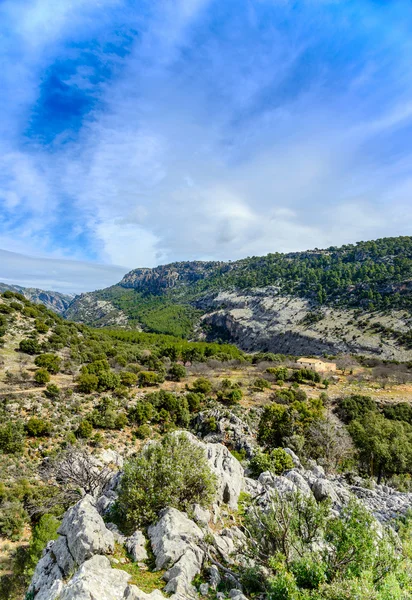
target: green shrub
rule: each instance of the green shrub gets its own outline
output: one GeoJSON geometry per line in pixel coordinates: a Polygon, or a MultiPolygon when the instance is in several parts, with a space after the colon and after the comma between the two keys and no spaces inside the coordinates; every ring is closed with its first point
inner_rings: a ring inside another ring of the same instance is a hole
{"type": "Polygon", "coordinates": [[[53,515],[46,513],[40,517],[39,521],[33,529],[26,559],[26,572],[31,576],[37,564],[41,557],[43,551],[49,541],[54,540],[58,538],[57,530],[60,524],[57,518],[53,515]]]}
{"type": "Polygon", "coordinates": [[[34,376],[34,379],[38,385],[44,385],[50,381],[50,375],[48,371],[44,368],[41,368],[37,369],[34,376]]]}
{"type": "Polygon", "coordinates": [[[377,411],[377,406],[375,401],[369,396],[355,394],[350,396],[339,399],[338,404],[337,412],[341,420],[346,423],[349,423],[353,420],[358,420],[363,418],[368,413],[377,411]]]}
{"type": "Polygon", "coordinates": [[[0,451],[6,454],[18,454],[23,453],[25,436],[23,423],[19,421],[10,421],[0,426],[0,451]]]}
{"type": "Polygon", "coordinates": [[[47,385],[46,389],[43,393],[50,399],[57,399],[60,395],[60,389],[56,384],[50,383],[52,384],[47,385]]]}
{"type": "Polygon", "coordinates": [[[149,445],[135,458],[130,459],[125,466],[120,488],[117,510],[125,518],[131,529],[149,524],[155,521],[161,509],[168,507],[174,507],[184,511],[189,509],[195,502],[205,507],[212,502],[216,491],[216,477],[211,471],[208,465],[204,450],[196,445],[184,434],[177,435],[168,434],[160,442],[149,445]]]}
{"type": "Polygon", "coordinates": [[[111,371],[103,371],[98,374],[98,391],[104,391],[113,390],[117,388],[120,384],[120,376],[115,373],[111,371]]]}
{"type": "Polygon", "coordinates": [[[27,338],[22,340],[21,340],[19,344],[19,349],[20,351],[31,355],[38,354],[42,351],[37,340],[35,339],[27,338]]]}
{"type": "Polygon", "coordinates": [[[270,453],[258,451],[254,455],[249,464],[253,476],[258,477],[262,472],[269,471],[277,475],[281,475],[286,471],[292,469],[294,466],[291,456],[282,448],[275,448],[270,453]]]}
{"type": "Polygon", "coordinates": [[[27,434],[32,437],[42,437],[49,436],[52,430],[51,423],[40,418],[35,417],[31,417],[26,424],[25,427],[27,434]]]}
{"type": "Polygon", "coordinates": [[[45,368],[48,372],[52,374],[56,374],[59,372],[61,364],[61,360],[59,356],[55,354],[51,353],[45,353],[41,354],[35,358],[35,365],[39,367],[45,368]]]}
{"type": "Polygon", "coordinates": [[[313,556],[309,555],[305,555],[291,563],[290,569],[294,576],[297,584],[299,588],[314,590],[318,588],[321,584],[326,582],[325,565],[313,556]]]}
{"type": "Polygon", "coordinates": [[[271,386],[270,382],[267,380],[263,378],[258,378],[253,382],[253,386],[256,390],[263,391],[266,389],[269,389],[271,386]]]}
{"type": "Polygon", "coordinates": [[[43,321],[39,319],[36,319],[35,324],[35,328],[38,333],[42,333],[43,334],[48,332],[49,330],[49,328],[47,324],[43,321]]]}
{"type": "Polygon", "coordinates": [[[78,390],[82,393],[89,394],[97,390],[97,385],[98,387],[99,380],[97,376],[93,374],[83,373],[77,378],[77,382],[78,390]]]}
{"type": "Polygon", "coordinates": [[[191,388],[193,392],[201,393],[205,395],[209,394],[212,390],[212,384],[207,378],[201,377],[196,379],[193,383],[191,388]]]}
{"type": "Polygon", "coordinates": [[[188,392],[185,397],[188,403],[189,411],[192,412],[197,412],[200,410],[202,403],[204,400],[204,395],[199,393],[193,392],[188,392]]]}
{"type": "Polygon", "coordinates": [[[126,371],[122,371],[120,374],[120,380],[122,385],[124,386],[131,387],[136,385],[137,383],[137,375],[134,373],[126,371]]]}
{"type": "Polygon", "coordinates": [[[15,541],[20,539],[23,529],[28,520],[28,515],[20,501],[6,501],[0,507],[0,535],[15,541]]]}
{"type": "Polygon", "coordinates": [[[268,581],[268,595],[267,593],[268,600],[299,600],[299,591],[295,579],[292,574],[286,571],[281,571],[268,581]]]}
{"type": "Polygon", "coordinates": [[[91,423],[87,420],[83,419],[80,423],[75,433],[75,434],[78,438],[87,439],[91,437],[93,433],[93,427],[91,423]]]}
{"type": "Polygon", "coordinates": [[[140,387],[148,387],[157,385],[159,382],[159,378],[158,374],[152,371],[141,371],[138,375],[138,383],[140,387]]]}
{"type": "Polygon", "coordinates": [[[180,364],[174,363],[170,366],[169,373],[169,378],[173,381],[180,381],[185,378],[187,374],[184,366],[180,364]]]}
{"type": "Polygon", "coordinates": [[[142,425],[141,425],[136,429],[135,434],[137,438],[142,440],[147,438],[151,436],[152,431],[149,425],[145,424],[144,424],[142,425]]]}
{"type": "Polygon", "coordinates": [[[127,417],[123,412],[119,412],[118,408],[114,399],[109,397],[106,397],[101,399],[101,400],[97,406],[92,412],[89,418],[92,424],[96,427],[106,429],[122,429],[127,425],[128,421],[127,417]]]}

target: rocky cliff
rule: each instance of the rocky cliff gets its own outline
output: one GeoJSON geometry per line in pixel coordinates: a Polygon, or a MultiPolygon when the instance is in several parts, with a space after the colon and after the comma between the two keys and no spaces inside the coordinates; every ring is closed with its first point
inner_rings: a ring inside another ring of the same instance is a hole
{"type": "Polygon", "coordinates": [[[0,293],[8,290],[22,294],[24,296],[29,300],[37,304],[44,304],[48,309],[52,310],[58,314],[63,315],[76,295],[72,294],[65,294],[53,291],[47,291],[36,288],[28,288],[10,284],[0,283],[0,293]]]}

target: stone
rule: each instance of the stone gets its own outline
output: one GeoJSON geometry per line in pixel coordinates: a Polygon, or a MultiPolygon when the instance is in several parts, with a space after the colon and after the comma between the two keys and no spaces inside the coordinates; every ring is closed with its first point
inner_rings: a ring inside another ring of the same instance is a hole
{"type": "Polygon", "coordinates": [[[146,548],[146,539],[144,535],[141,530],[136,530],[133,535],[126,539],[125,544],[126,549],[132,557],[133,561],[137,563],[144,563],[149,557],[146,548]]]}
{"type": "Polygon", "coordinates": [[[325,479],[316,479],[312,486],[312,491],[315,498],[318,502],[322,501],[326,499],[330,499],[334,503],[340,502],[338,496],[331,482],[325,479]]]}
{"type": "Polygon", "coordinates": [[[90,558],[95,554],[105,554],[112,553],[114,549],[114,537],[112,532],[106,528],[104,521],[98,512],[91,496],[85,495],[79,502],[66,512],[60,527],[58,533],[66,537],[67,545],[70,553],[77,565],[81,565],[86,560],[90,558]]]}
{"type": "Polygon", "coordinates": [[[192,580],[201,571],[204,558],[204,552],[199,545],[203,537],[201,529],[183,513],[173,508],[167,508],[160,512],[160,519],[156,525],[149,527],[148,533],[156,560],[156,569],[168,568],[163,578],[168,582],[165,588],[165,593],[174,593],[189,598],[196,598],[196,591],[192,584],[192,580]]]}
{"type": "Polygon", "coordinates": [[[100,555],[96,555],[84,562],[84,563],[65,587],[58,600],[119,600],[125,598],[125,594],[128,587],[128,582],[131,576],[123,570],[111,568],[110,563],[107,557],[100,555]]]}
{"type": "Polygon", "coordinates": [[[127,538],[120,531],[116,524],[109,522],[110,523],[106,523],[106,528],[113,533],[114,538],[116,542],[122,545],[124,545],[125,542],[127,538]]]}
{"type": "Polygon", "coordinates": [[[207,583],[202,583],[199,587],[199,591],[202,596],[207,596],[209,591],[209,584],[207,583]]]}
{"type": "Polygon", "coordinates": [[[259,477],[258,481],[263,487],[272,488],[278,491],[281,495],[289,493],[295,491],[296,487],[293,482],[286,478],[281,476],[277,476],[268,471],[264,471],[259,477]]]}
{"type": "Polygon", "coordinates": [[[198,504],[193,505],[193,518],[196,523],[202,527],[207,527],[208,524],[211,518],[211,515],[209,510],[205,509],[198,504]]]}
{"type": "Polygon", "coordinates": [[[54,598],[58,598],[63,588],[63,575],[57,564],[50,553],[46,551],[37,564],[28,591],[29,594],[34,594],[37,600],[54,600],[54,598]]]}
{"type": "Polygon", "coordinates": [[[226,504],[231,508],[236,510],[238,506],[238,501],[240,493],[243,489],[244,483],[244,469],[240,463],[230,452],[226,447],[221,444],[206,444],[207,457],[211,470],[218,476],[217,504],[226,504]]]}
{"type": "Polygon", "coordinates": [[[295,470],[291,470],[284,475],[285,478],[289,480],[295,485],[296,489],[300,491],[303,494],[307,496],[312,494],[311,489],[307,482],[304,478],[299,472],[295,470]]]}
{"type": "Polygon", "coordinates": [[[220,574],[218,569],[215,565],[211,565],[209,569],[209,583],[212,588],[215,589],[217,588],[221,581],[221,579],[220,574]]]}
{"type": "Polygon", "coordinates": [[[240,590],[236,589],[233,589],[229,591],[229,598],[231,598],[231,600],[248,600],[247,598],[240,590]]]}
{"type": "Polygon", "coordinates": [[[53,544],[50,549],[50,551],[60,569],[65,577],[66,577],[74,571],[77,566],[75,561],[69,550],[67,543],[66,537],[60,536],[53,544]]]}
{"type": "Polygon", "coordinates": [[[284,448],[284,451],[291,457],[295,468],[301,469],[302,467],[301,461],[300,460],[298,456],[289,448],[284,448]]]}

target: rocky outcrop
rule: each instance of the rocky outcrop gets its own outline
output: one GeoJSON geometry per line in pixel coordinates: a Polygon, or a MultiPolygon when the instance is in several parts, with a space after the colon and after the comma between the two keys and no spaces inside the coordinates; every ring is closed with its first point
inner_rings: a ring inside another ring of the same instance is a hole
{"type": "Polygon", "coordinates": [[[153,552],[155,556],[157,569],[168,569],[164,576],[167,584],[164,592],[174,593],[183,598],[197,598],[196,591],[192,584],[193,579],[201,570],[205,554],[200,545],[204,535],[201,529],[184,513],[172,508],[168,508],[161,512],[160,519],[156,525],[149,528],[148,532],[153,552]]]}
{"type": "Polygon", "coordinates": [[[35,288],[24,287],[2,283],[0,283],[0,293],[8,290],[19,293],[32,302],[36,304],[43,304],[49,309],[58,314],[63,315],[73,300],[75,296],[74,294],[66,294],[54,291],[46,291],[41,289],[35,288]]]}
{"type": "Polygon", "coordinates": [[[244,450],[247,457],[253,456],[254,451],[256,444],[256,436],[250,426],[237,416],[228,410],[223,410],[219,408],[215,408],[210,410],[200,412],[196,417],[193,425],[195,429],[205,442],[229,444],[233,448],[239,451],[244,450]],[[211,418],[216,426],[213,432],[209,430],[211,418]]]}
{"type": "MultiPolygon", "coordinates": [[[[262,473],[258,480],[247,478],[239,462],[222,444],[206,443],[186,432],[189,438],[204,449],[211,468],[217,476],[218,490],[216,502],[210,511],[195,505],[190,515],[170,507],[160,512],[158,520],[147,530],[148,541],[143,531],[137,530],[131,537],[126,537],[112,524],[105,524],[97,509],[105,504],[101,497],[95,500],[87,495],[66,513],[59,531],[60,537],[48,545],[35,570],[29,591],[35,600],[160,600],[165,597],[160,590],[146,594],[130,583],[130,576],[124,571],[111,567],[117,562],[108,560],[116,542],[125,546],[136,563],[145,568],[148,555],[146,546],[149,541],[155,558],[156,569],[164,570],[165,592],[175,600],[195,600],[215,589],[221,580],[232,589],[222,599],[246,600],[235,572],[250,566],[250,560],[244,551],[247,545],[245,533],[230,518],[238,507],[239,495],[243,490],[249,493],[254,503],[266,510],[276,494],[281,497],[294,492],[311,496],[319,502],[329,498],[335,515],[355,496],[382,523],[406,513],[412,504],[412,494],[403,494],[385,486],[376,486],[372,489],[363,487],[361,479],[352,485],[342,476],[327,476],[322,468],[312,462],[306,470],[296,455],[288,449],[295,466],[280,477],[268,472],[262,473]],[[201,572],[209,572],[209,581],[196,590],[192,580],[201,572]]],[[[120,477],[115,474],[106,491],[112,501],[116,495],[120,477]]]]}

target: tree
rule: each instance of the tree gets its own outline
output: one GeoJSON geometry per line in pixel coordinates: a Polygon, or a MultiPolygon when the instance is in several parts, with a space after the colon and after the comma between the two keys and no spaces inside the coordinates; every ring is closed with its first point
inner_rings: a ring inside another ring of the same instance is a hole
{"type": "Polygon", "coordinates": [[[79,425],[76,431],[76,436],[83,439],[87,439],[91,437],[93,433],[93,426],[88,420],[84,419],[79,423],[79,425]]]}
{"type": "Polygon", "coordinates": [[[159,383],[159,379],[158,374],[152,371],[141,371],[138,375],[138,382],[140,387],[148,387],[157,385],[159,383]]]}
{"type": "Polygon", "coordinates": [[[121,482],[117,508],[118,513],[124,517],[131,531],[139,526],[147,525],[155,521],[161,509],[168,507],[174,507],[184,511],[189,509],[195,503],[206,506],[212,502],[216,491],[216,477],[210,470],[204,450],[192,442],[186,434],[168,434],[159,442],[151,444],[143,449],[141,453],[135,458],[130,459],[125,465],[124,472],[121,482]]]}
{"type": "Polygon", "coordinates": [[[81,393],[89,394],[97,389],[98,384],[99,380],[97,376],[93,374],[84,373],[77,378],[77,382],[78,388],[81,393]]]}
{"type": "Polygon", "coordinates": [[[192,385],[192,391],[199,393],[205,394],[205,395],[209,394],[212,390],[212,384],[207,378],[201,377],[195,380],[192,385]]]}
{"type": "Polygon", "coordinates": [[[270,453],[257,451],[252,458],[249,464],[249,467],[254,477],[258,477],[262,472],[269,471],[276,475],[281,475],[288,470],[293,469],[294,465],[292,458],[283,448],[275,448],[270,453]]]}
{"type": "Polygon", "coordinates": [[[173,363],[170,368],[169,371],[169,376],[172,381],[180,381],[184,378],[186,377],[186,370],[184,366],[177,363],[173,363]]]}
{"type": "Polygon", "coordinates": [[[35,381],[40,385],[44,385],[50,381],[50,375],[48,371],[44,368],[40,368],[36,370],[34,377],[35,381]]]}
{"type": "Polygon", "coordinates": [[[41,352],[41,349],[37,340],[35,339],[27,338],[22,340],[21,340],[19,344],[19,350],[24,353],[32,355],[37,354],[41,352]]]}
{"type": "Polygon", "coordinates": [[[137,383],[137,375],[134,373],[126,371],[121,371],[120,376],[121,384],[125,386],[130,387],[135,386],[137,383]]]}
{"type": "Polygon", "coordinates": [[[59,356],[55,354],[51,353],[44,353],[36,357],[34,362],[36,366],[45,368],[49,373],[53,374],[57,374],[60,370],[61,360],[59,356]]]}

